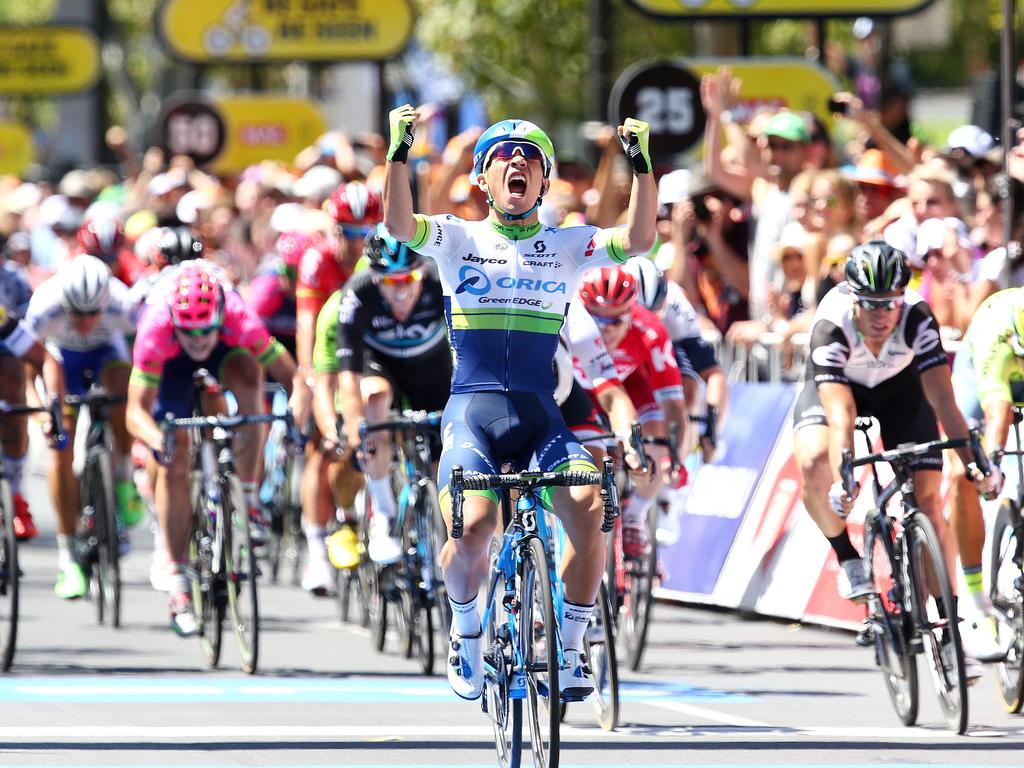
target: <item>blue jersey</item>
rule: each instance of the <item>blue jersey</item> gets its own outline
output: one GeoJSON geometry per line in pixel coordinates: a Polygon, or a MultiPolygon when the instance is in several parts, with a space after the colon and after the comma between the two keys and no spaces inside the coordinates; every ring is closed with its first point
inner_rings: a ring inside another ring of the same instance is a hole
{"type": "Polygon", "coordinates": [[[452,394],[493,391],[530,392],[552,396],[554,386],[552,363],[569,303],[585,271],[624,262],[628,257],[623,247],[624,230],[584,226],[564,228],[535,226],[504,226],[490,220],[468,222],[448,214],[431,217],[416,215],[416,234],[408,244],[415,251],[436,260],[444,294],[444,307],[454,359],[452,394]]]}

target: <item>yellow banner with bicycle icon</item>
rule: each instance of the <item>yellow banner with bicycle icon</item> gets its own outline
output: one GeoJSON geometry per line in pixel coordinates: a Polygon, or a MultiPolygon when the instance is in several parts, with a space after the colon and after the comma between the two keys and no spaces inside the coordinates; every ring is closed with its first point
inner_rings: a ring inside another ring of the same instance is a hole
{"type": "Polygon", "coordinates": [[[158,14],[160,32],[170,51],[182,59],[199,63],[236,62],[278,60],[332,61],[340,59],[373,60],[388,58],[401,52],[412,34],[413,14],[409,0],[165,0],[158,14]]]}

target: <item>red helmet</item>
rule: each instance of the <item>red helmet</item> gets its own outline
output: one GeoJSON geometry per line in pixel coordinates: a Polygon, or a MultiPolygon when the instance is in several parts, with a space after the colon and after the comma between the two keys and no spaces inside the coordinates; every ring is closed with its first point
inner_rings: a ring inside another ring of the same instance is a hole
{"type": "Polygon", "coordinates": [[[125,242],[124,230],[119,220],[112,217],[87,219],[77,230],[77,238],[84,251],[108,263],[115,261],[125,242]]]}
{"type": "Polygon", "coordinates": [[[324,204],[324,210],[340,225],[372,226],[383,221],[383,204],[379,194],[360,182],[350,182],[341,185],[335,190],[324,204]]]}
{"type": "Polygon", "coordinates": [[[276,250],[286,267],[297,268],[305,251],[312,246],[313,242],[308,235],[298,232],[283,232],[276,241],[276,250]]]}
{"type": "Polygon", "coordinates": [[[581,299],[588,310],[599,309],[626,309],[636,301],[639,286],[636,276],[618,266],[590,270],[584,274],[579,293],[581,299]]]}

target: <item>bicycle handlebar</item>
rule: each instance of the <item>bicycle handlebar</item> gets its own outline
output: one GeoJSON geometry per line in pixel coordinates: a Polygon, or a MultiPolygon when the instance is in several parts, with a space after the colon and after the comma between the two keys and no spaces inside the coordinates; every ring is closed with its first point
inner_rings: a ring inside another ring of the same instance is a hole
{"type": "Polygon", "coordinates": [[[88,407],[97,406],[118,405],[127,401],[127,395],[114,395],[102,388],[96,388],[90,390],[83,395],[75,395],[69,394],[64,396],[64,404],[68,406],[75,407],[85,406],[88,407]]]}
{"type": "Polygon", "coordinates": [[[368,423],[364,420],[361,421],[359,430],[361,437],[365,438],[367,434],[379,431],[397,431],[407,429],[414,429],[418,431],[425,431],[439,427],[443,413],[442,411],[421,411],[406,410],[397,416],[380,422],[368,423]]]}
{"type": "Polygon", "coordinates": [[[49,405],[43,406],[13,405],[4,401],[0,400],[0,417],[17,416],[41,413],[46,413],[50,416],[56,444],[56,449],[63,451],[67,445],[67,433],[63,430],[62,407],[62,400],[54,394],[51,399],[49,405]]]}
{"type": "Polygon", "coordinates": [[[284,421],[293,429],[295,428],[293,415],[289,412],[282,414],[261,414],[226,416],[205,416],[176,418],[169,412],[165,415],[164,432],[163,458],[160,462],[165,465],[169,463],[174,447],[174,431],[179,429],[198,428],[220,428],[230,431],[242,426],[279,421],[284,421]]]}
{"type": "Polygon", "coordinates": [[[605,456],[602,472],[575,471],[559,472],[526,472],[506,474],[476,474],[466,475],[460,465],[453,467],[449,486],[452,496],[452,538],[457,539],[463,535],[464,518],[462,507],[464,490],[514,489],[528,491],[546,487],[563,487],[593,485],[600,485],[603,510],[602,531],[607,533],[613,529],[615,518],[619,515],[617,493],[611,459],[605,456]]]}

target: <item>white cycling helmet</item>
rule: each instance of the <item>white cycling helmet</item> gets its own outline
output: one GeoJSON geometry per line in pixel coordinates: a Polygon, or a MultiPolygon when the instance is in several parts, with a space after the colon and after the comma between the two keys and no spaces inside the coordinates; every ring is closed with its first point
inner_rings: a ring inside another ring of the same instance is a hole
{"type": "Polygon", "coordinates": [[[109,267],[97,257],[86,254],[80,254],[64,264],[59,271],[62,305],[69,310],[87,314],[95,313],[105,308],[109,299],[109,286],[111,274],[109,267]]]}
{"type": "Polygon", "coordinates": [[[638,285],[637,301],[652,312],[658,312],[664,304],[667,293],[667,279],[665,275],[650,259],[643,257],[634,257],[625,263],[622,267],[636,278],[638,285]]]}

